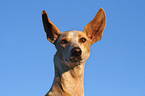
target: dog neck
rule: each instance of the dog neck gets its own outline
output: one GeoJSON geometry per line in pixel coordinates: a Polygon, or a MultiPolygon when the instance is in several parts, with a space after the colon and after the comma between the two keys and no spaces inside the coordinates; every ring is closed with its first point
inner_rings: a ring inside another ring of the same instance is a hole
{"type": "Polygon", "coordinates": [[[72,68],[68,68],[67,65],[66,67],[63,61],[62,62],[58,55],[57,52],[55,56],[54,56],[55,72],[55,77],[53,83],[53,84],[50,90],[46,96],[84,96],[84,72],[85,62],[78,65],[72,68]]]}

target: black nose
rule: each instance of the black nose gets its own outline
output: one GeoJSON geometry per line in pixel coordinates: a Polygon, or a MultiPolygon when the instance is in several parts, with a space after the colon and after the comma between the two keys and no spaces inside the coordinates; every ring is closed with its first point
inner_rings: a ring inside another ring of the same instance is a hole
{"type": "Polygon", "coordinates": [[[72,52],[72,55],[75,56],[80,56],[82,52],[80,48],[78,47],[74,47],[71,52],[72,52]]]}

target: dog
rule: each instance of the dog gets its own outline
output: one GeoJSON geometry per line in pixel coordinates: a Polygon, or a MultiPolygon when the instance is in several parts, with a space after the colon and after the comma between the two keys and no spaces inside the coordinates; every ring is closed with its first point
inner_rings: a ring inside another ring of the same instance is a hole
{"type": "Polygon", "coordinates": [[[71,31],[67,31],[62,33],[56,26],[53,22],[51,22],[46,11],[44,9],[42,13],[42,18],[44,29],[47,35],[47,39],[52,43],[54,44],[57,50],[57,51],[54,57],[55,75],[53,83],[49,91],[45,96],[84,96],[84,69],[86,60],[89,58],[90,54],[90,49],[91,45],[98,41],[100,41],[103,35],[103,32],[106,26],[106,16],[103,8],[100,8],[100,9],[93,20],[85,26],[84,31],[79,31],[75,30],[71,31]]]}

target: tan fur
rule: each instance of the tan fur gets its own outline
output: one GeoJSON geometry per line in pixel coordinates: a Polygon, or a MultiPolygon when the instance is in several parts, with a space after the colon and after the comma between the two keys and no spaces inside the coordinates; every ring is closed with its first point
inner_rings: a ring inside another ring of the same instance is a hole
{"type": "Polygon", "coordinates": [[[45,96],[84,96],[84,73],[85,63],[88,58],[89,58],[90,54],[90,50],[91,44],[93,44],[98,41],[101,40],[106,24],[106,19],[104,10],[101,8],[93,20],[85,27],[84,32],[82,31],[72,30],[74,31],[67,31],[63,33],[52,23],[48,17],[48,16],[45,10],[42,12],[42,16],[44,28],[47,35],[48,40],[56,46],[57,51],[54,57],[55,75],[55,77],[51,88],[49,91],[45,96]]]}
{"type": "Polygon", "coordinates": [[[92,44],[96,43],[94,42],[100,41],[103,35],[103,32],[106,26],[106,16],[104,11],[103,8],[101,8],[95,17],[84,29],[84,30],[90,39],[92,39],[92,44]]]}

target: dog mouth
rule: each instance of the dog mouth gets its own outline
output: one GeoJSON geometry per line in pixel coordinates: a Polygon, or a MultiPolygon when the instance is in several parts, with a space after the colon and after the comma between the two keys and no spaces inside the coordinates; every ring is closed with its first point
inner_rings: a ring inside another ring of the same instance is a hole
{"type": "Polygon", "coordinates": [[[75,59],[70,59],[71,62],[78,62],[82,61],[82,59],[74,58],[75,59]]]}
{"type": "Polygon", "coordinates": [[[69,60],[67,59],[64,60],[69,61],[73,63],[77,62],[81,62],[83,59],[80,57],[71,57],[69,60]]]}

